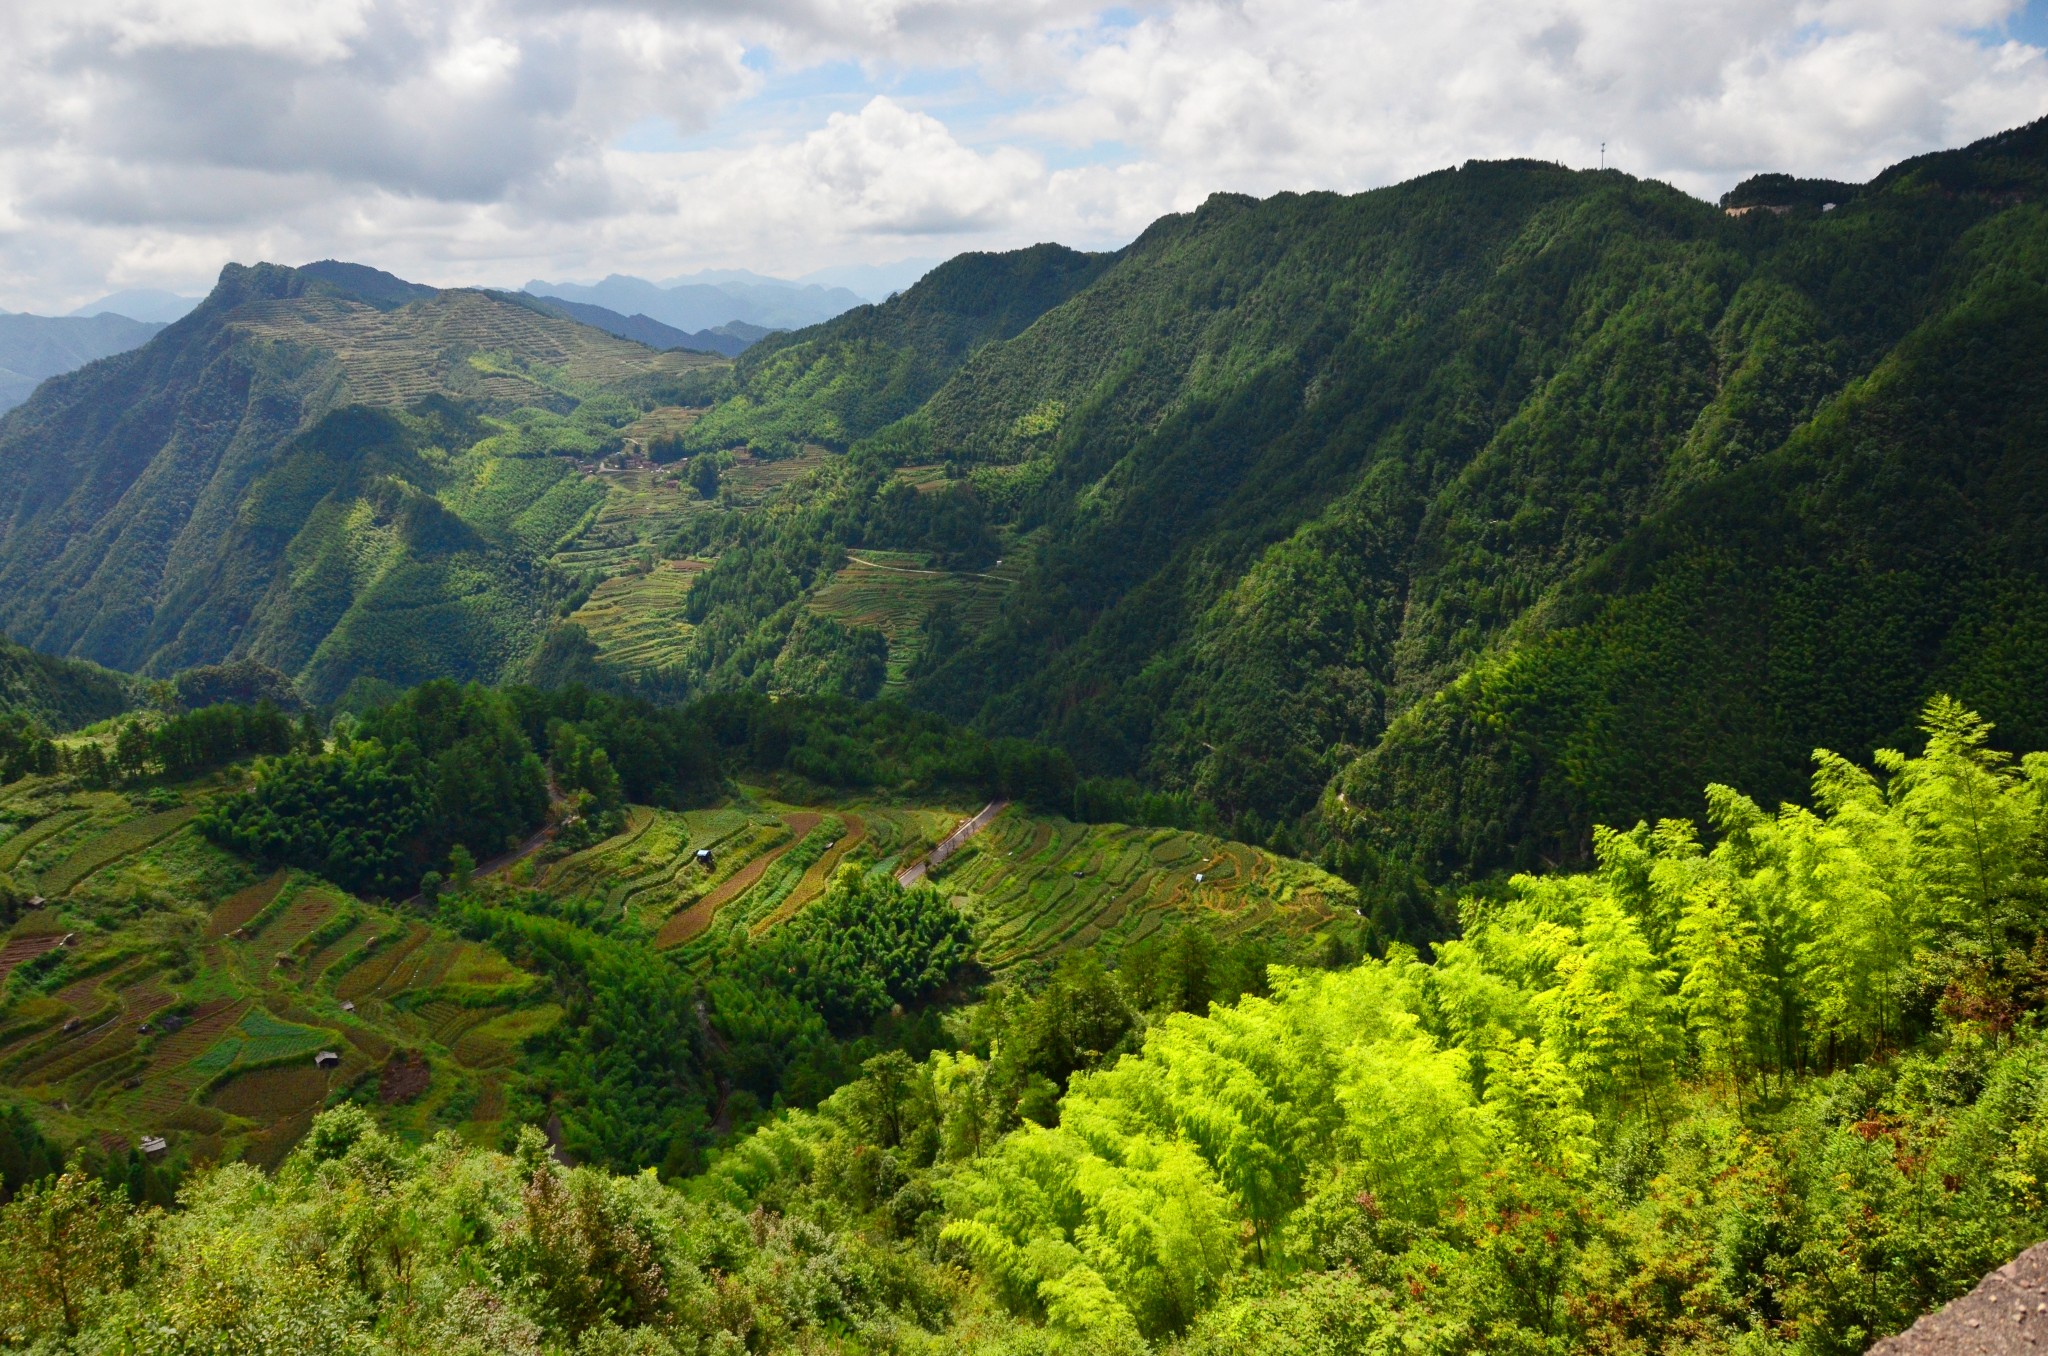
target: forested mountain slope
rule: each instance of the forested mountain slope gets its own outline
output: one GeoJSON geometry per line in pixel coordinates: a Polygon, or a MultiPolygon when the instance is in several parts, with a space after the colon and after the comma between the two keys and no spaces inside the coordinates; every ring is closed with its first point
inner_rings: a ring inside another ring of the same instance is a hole
{"type": "Polygon", "coordinates": [[[298,677],[314,696],[330,696],[361,672],[404,683],[439,674],[496,677],[533,650],[569,583],[546,570],[542,558],[603,493],[575,482],[571,461],[547,453],[588,454],[603,438],[544,435],[567,413],[608,435],[685,374],[720,370],[706,355],[655,352],[527,305],[468,291],[437,292],[357,265],[328,262],[300,268],[230,266],[207,301],[145,346],[53,381],[0,424],[0,629],[35,648],[156,674],[231,657],[254,657],[298,677]]]}
{"type": "Polygon", "coordinates": [[[758,347],[741,362],[741,392],[693,426],[698,445],[851,442],[845,472],[784,523],[738,527],[691,599],[712,681],[760,681],[787,631],[790,600],[834,587],[827,540],[943,552],[937,538],[900,532],[905,483],[948,513],[950,543],[987,531],[980,556],[954,548],[955,568],[1003,569],[1006,596],[986,618],[927,617],[910,697],[997,731],[1055,737],[1092,773],[1135,775],[1211,799],[1251,829],[1304,815],[1339,857],[1369,846],[1442,878],[1585,853],[1590,822],[1673,812],[1699,782],[1727,778],[1783,795],[1816,742],[1863,750],[1900,732],[1925,696],[1946,683],[2029,740],[2039,706],[2032,506],[2043,491],[2040,424],[2044,123],[1963,150],[1909,162],[1861,188],[1764,177],[1730,197],[1789,209],[1730,214],[1659,184],[1531,162],[1476,163],[1368,194],[1213,198],[1197,212],[1164,219],[1028,324],[992,332],[926,397],[893,374],[917,368],[920,349],[879,326],[920,294],[758,347]],[[847,327],[870,324],[851,363],[847,327]]]}
{"type": "Polygon", "coordinates": [[[0,412],[22,403],[43,379],[74,369],[96,359],[129,350],[147,341],[164,324],[134,320],[120,314],[104,313],[91,316],[49,317],[25,314],[0,314],[0,412]]]}
{"type": "Polygon", "coordinates": [[[760,450],[787,451],[807,441],[840,449],[914,410],[980,347],[1011,338],[1100,275],[1112,256],[1086,254],[1055,245],[1040,245],[1006,254],[963,254],[934,270],[908,291],[881,305],[859,307],[822,325],[761,340],[736,366],[736,392],[691,432],[692,448],[717,448],[741,442],[760,450]]]}
{"type": "Polygon", "coordinates": [[[0,637],[0,721],[13,716],[47,730],[67,731],[114,716],[139,703],[141,683],[93,664],[42,655],[0,637]]]}

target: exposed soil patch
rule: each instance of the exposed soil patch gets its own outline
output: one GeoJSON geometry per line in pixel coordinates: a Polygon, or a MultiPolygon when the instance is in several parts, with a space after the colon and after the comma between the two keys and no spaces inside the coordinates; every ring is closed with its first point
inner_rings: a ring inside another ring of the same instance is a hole
{"type": "Polygon", "coordinates": [[[1984,1279],[1974,1290],[1916,1321],[1912,1327],[1871,1347],[1868,1356],[1999,1356],[2040,1350],[2048,1340],[2048,1242],[2032,1247],[1984,1279]]]}
{"type": "Polygon", "coordinates": [[[5,976],[17,965],[56,947],[62,940],[61,934],[12,940],[0,947],[0,980],[4,980],[5,976]]]}
{"type": "Polygon", "coordinates": [[[218,904],[210,916],[205,935],[210,938],[223,937],[243,926],[274,900],[286,881],[287,871],[280,869],[268,879],[237,892],[218,904]]]}
{"type": "Polygon", "coordinates": [[[329,1081],[327,1072],[314,1067],[310,1059],[304,1063],[243,1073],[223,1085],[208,1101],[217,1109],[258,1122],[273,1122],[307,1113],[318,1107],[327,1094],[329,1081]]]}
{"type": "Polygon", "coordinates": [[[861,815],[844,811],[841,816],[847,827],[844,835],[806,873],[782,904],[752,927],[752,934],[757,936],[792,917],[806,905],[824,892],[833,872],[846,853],[866,838],[867,828],[861,815]]]}
{"type": "Polygon", "coordinates": [[[385,1064],[379,1079],[379,1100],[386,1104],[397,1104],[413,1101],[426,1092],[431,1084],[431,1069],[425,1058],[418,1052],[400,1052],[385,1064]]]}

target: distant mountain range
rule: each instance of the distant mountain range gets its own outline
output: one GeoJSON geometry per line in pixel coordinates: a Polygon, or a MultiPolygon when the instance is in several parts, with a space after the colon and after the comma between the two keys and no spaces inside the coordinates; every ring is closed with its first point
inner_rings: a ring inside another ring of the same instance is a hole
{"type": "Polygon", "coordinates": [[[158,289],[129,289],[112,293],[69,312],[71,317],[89,317],[109,313],[136,320],[166,324],[180,319],[198,305],[201,298],[182,295],[158,289]]]}
{"type": "Polygon", "coordinates": [[[166,326],[162,322],[137,320],[118,314],[99,314],[88,317],[49,317],[25,314],[0,314],[0,412],[21,404],[41,381],[102,358],[138,347],[166,326]]]}
{"type": "Polygon", "coordinates": [[[831,319],[869,300],[845,288],[795,283],[731,271],[707,275],[720,281],[671,280],[667,285],[616,273],[595,284],[552,283],[540,280],[529,281],[523,289],[530,294],[601,307],[628,317],[643,316],[684,333],[712,330],[736,321],[770,330],[800,328],[831,319]]]}
{"type": "Polygon", "coordinates": [[[563,316],[659,350],[687,349],[733,357],[776,329],[737,321],[695,332],[686,332],[643,314],[624,315],[606,307],[527,293],[503,294],[552,314],[563,316]]]}

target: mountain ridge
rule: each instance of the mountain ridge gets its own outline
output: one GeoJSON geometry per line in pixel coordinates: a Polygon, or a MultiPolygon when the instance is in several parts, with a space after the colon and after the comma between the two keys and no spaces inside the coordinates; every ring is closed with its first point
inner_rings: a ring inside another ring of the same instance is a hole
{"type": "MultiPolygon", "coordinates": [[[[718,360],[691,353],[659,353],[560,317],[474,291],[426,289],[366,267],[326,261],[303,268],[229,265],[203,303],[141,348],[50,381],[0,423],[0,629],[34,647],[150,674],[252,654],[308,681],[311,694],[327,699],[363,671],[405,681],[442,673],[498,677],[537,646],[547,615],[572,586],[525,552],[482,537],[433,500],[433,490],[470,471],[436,461],[488,435],[474,415],[532,407],[571,410],[596,391],[624,381],[670,385],[718,360]],[[358,621],[392,650],[381,660],[358,621]]],[[[568,461],[547,461],[531,492],[542,497],[573,471],[568,461]]]]}

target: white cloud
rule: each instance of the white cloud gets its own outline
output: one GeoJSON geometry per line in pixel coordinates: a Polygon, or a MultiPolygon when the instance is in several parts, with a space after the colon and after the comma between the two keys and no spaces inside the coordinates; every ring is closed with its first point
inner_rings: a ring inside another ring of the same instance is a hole
{"type": "Polygon", "coordinates": [[[1117,19],[1084,0],[649,0],[19,0],[0,9],[0,306],[59,308],[116,285],[202,286],[223,259],[351,257],[437,283],[738,264],[796,273],[824,264],[1054,239],[1109,245],[1218,189],[1364,188],[1474,157],[1528,155],[1590,164],[1605,140],[1613,164],[1708,194],[1762,168],[1859,179],[1903,156],[1967,140],[2048,113],[2048,55],[2023,43],[1990,40],[2017,0],[1431,0],[1192,0],[1117,19]],[[687,151],[627,153],[616,143],[651,118],[665,120],[687,151]],[[808,71],[859,71],[861,96],[804,94],[808,71]]]}

